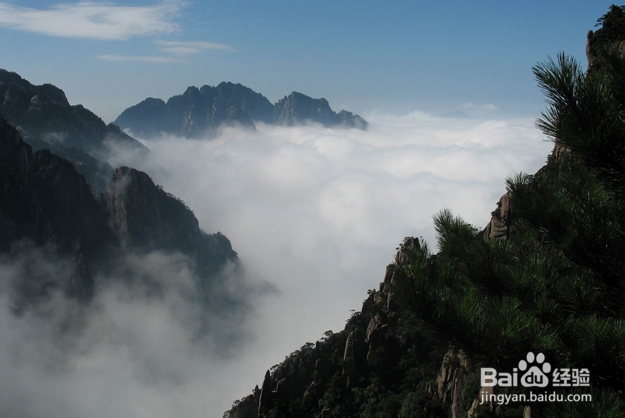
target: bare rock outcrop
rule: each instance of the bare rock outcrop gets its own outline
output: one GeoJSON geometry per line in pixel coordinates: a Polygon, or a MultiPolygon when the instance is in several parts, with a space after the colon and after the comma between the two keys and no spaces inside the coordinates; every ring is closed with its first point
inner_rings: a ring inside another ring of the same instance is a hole
{"type": "Polygon", "coordinates": [[[487,240],[496,239],[508,239],[513,229],[512,209],[510,202],[510,197],[508,193],[505,193],[497,203],[497,209],[491,213],[492,217],[489,223],[484,230],[484,235],[487,240]]]}

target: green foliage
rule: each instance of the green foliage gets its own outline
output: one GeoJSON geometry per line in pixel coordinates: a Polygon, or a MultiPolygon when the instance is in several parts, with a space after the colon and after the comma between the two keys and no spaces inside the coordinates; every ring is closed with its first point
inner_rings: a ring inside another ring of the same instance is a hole
{"type": "Polygon", "coordinates": [[[434,218],[440,252],[432,256],[422,241],[416,250],[398,257],[396,295],[418,328],[440,347],[454,346],[462,349],[479,365],[510,370],[528,351],[543,352],[558,367],[589,368],[597,401],[583,406],[585,412],[572,414],[571,405],[548,405],[552,414],[567,416],[615,416],[625,411],[623,397],[625,368],[625,179],[625,60],[617,50],[606,50],[600,69],[584,73],[575,60],[564,55],[537,66],[534,70],[540,87],[547,96],[550,106],[536,125],[566,150],[550,158],[547,165],[534,175],[519,174],[507,181],[514,218],[514,231],[509,240],[488,240],[473,227],[445,210],[434,218]]]}
{"type": "Polygon", "coordinates": [[[598,19],[596,26],[601,26],[601,28],[595,32],[589,32],[589,39],[590,49],[592,55],[596,56],[601,54],[606,45],[609,45],[614,42],[625,40],[625,6],[620,6],[612,5],[607,13],[598,19]]]}

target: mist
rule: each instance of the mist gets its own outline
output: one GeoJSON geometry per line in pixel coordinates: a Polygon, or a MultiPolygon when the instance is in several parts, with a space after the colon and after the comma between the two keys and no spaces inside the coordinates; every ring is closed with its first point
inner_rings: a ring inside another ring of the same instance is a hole
{"type": "MultiPolygon", "coordinates": [[[[193,210],[204,232],[221,232],[229,238],[242,264],[227,271],[212,291],[216,300],[235,300],[232,309],[206,308],[196,296],[194,277],[183,254],[128,254],[119,273],[138,280],[121,280],[115,277],[97,278],[96,283],[106,283],[88,310],[56,293],[20,315],[15,315],[9,290],[0,298],[0,357],[7,362],[0,365],[0,415],[134,417],[221,416],[233,401],[250,393],[256,384],[261,385],[265,371],[307,342],[319,339],[326,330],[340,331],[353,310],[359,310],[367,290],[378,287],[399,243],[407,236],[422,237],[436,247],[432,216],[445,207],[482,229],[505,189],[505,178],[519,172],[533,173],[543,164],[552,148],[530,119],[510,120],[443,119],[418,112],[400,116],[377,113],[362,115],[371,123],[368,130],[325,128],[319,125],[280,127],[258,124],[255,131],[230,126],[208,141],[170,137],[140,138],[152,151],[141,161],[126,153],[111,156],[118,165],[130,165],[147,172],[164,189],[182,199],[193,210]],[[146,276],[158,285],[158,292],[141,284],[146,276]],[[66,324],[80,312],[78,323],[66,324]]],[[[1,284],[13,282],[24,276],[30,249],[20,258],[2,261],[1,284]]],[[[43,259],[40,270],[65,274],[68,268],[64,261],[43,259]]]]}
{"type": "Polygon", "coordinates": [[[228,265],[210,284],[211,300],[207,303],[205,296],[198,288],[199,280],[192,271],[193,262],[184,254],[155,251],[143,254],[127,253],[117,263],[117,269],[94,279],[98,287],[94,300],[87,304],[68,298],[62,290],[62,280],[72,274],[72,261],[57,256],[51,251],[21,242],[0,260],[0,359],[0,416],[93,417],[130,417],[221,416],[216,411],[237,387],[234,382],[223,378],[238,367],[238,357],[254,342],[253,334],[244,322],[254,308],[251,296],[271,293],[271,288],[259,281],[259,285],[250,285],[236,264],[228,265]],[[46,283],[50,285],[41,297],[27,299],[19,295],[28,294],[26,287],[39,288],[46,283]]]}

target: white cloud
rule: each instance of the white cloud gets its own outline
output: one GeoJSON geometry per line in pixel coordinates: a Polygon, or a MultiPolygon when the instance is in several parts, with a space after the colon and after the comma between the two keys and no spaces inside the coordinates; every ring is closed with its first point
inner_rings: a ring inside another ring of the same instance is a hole
{"type": "Polygon", "coordinates": [[[179,56],[183,56],[202,53],[207,50],[214,50],[233,51],[233,48],[227,45],[210,42],[192,42],[170,41],[164,41],[160,40],[154,42],[159,45],[162,52],[168,53],[179,56]]]}
{"type": "Polygon", "coordinates": [[[468,110],[488,112],[493,112],[498,110],[497,106],[493,104],[477,104],[470,102],[466,102],[468,103],[463,104],[463,108],[468,110]]]}
{"type": "MultiPolygon", "coordinates": [[[[227,128],[216,139],[204,141],[170,137],[146,141],[152,152],[141,167],[169,192],[181,198],[191,207],[206,232],[222,231],[229,238],[248,271],[254,271],[261,286],[264,279],[277,285],[281,293],[259,297],[253,282],[247,288],[239,282],[222,281],[227,294],[240,294],[242,289],[255,306],[252,316],[231,311],[232,317],[208,316],[213,333],[206,344],[195,344],[193,334],[199,317],[197,303],[189,302],[190,274],[179,256],[154,253],[126,258],[126,267],[138,277],[155,276],[170,290],[156,299],[112,286],[100,290],[95,308],[81,332],[68,342],[56,338],[54,324],[29,315],[18,317],[7,314],[6,297],[0,296],[0,383],[0,416],[115,417],[220,417],[234,400],[250,393],[255,384],[261,384],[265,371],[306,342],[318,339],[327,329],[341,330],[352,309],[359,309],[367,289],[376,288],[404,236],[423,236],[434,246],[432,216],[444,207],[483,228],[505,187],[504,178],[519,171],[533,172],[543,164],[552,146],[533,126],[533,120],[488,121],[442,119],[416,112],[402,117],[379,114],[364,115],[370,123],[369,131],[329,129],[316,125],[285,127],[258,125],[256,131],[227,128]],[[245,333],[242,340],[233,345],[228,336],[231,330],[245,333]],[[227,347],[238,349],[228,353],[220,344],[224,340],[227,347]],[[246,332],[254,332],[254,338],[246,338],[246,332]]],[[[23,268],[42,272],[42,281],[48,277],[42,256],[23,261],[23,268]]],[[[12,269],[17,261],[0,261],[0,283],[16,274],[12,269]]]]}
{"type": "MultiPolygon", "coordinates": [[[[188,55],[201,53],[209,49],[218,50],[233,51],[232,48],[226,45],[208,42],[193,42],[165,41],[155,41],[156,44],[160,46],[160,50],[165,53],[171,54],[179,57],[183,57],[188,55]]],[[[139,56],[117,55],[102,55],[95,57],[107,61],[124,62],[135,61],[157,63],[180,63],[187,62],[182,59],[173,57],[163,56],[139,56]]]]}
{"type": "Polygon", "coordinates": [[[181,7],[181,3],[173,2],[165,2],[152,6],[122,6],[112,3],[83,2],[58,4],[47,10],[43,10],[18,6],[2,2],[0,6],[0,26],[12,29],[59,37],[110,40],[123,40],[135,36],[140,36],[170,33],[178,29],[178,25],[172,21],[181,7]]]}
{"type": "MultiPolygon", "coordinates": [[[[248,351],[253,341],[244,321],[250,310],[232,308],[226,303],[204,304],[188,259],[183,255],[158,252],[140,255],[128,254],[119,264],[123,280],[114,271],[107,277],[97,276],[98,294],[88,309],[52,290],[49,297],[27,300],[28,308],[20,315],[13,314],[16,289],[28,283],[40,285],[53,279],[70,277],[73,265],[69,260],[59,260],[36,249],[25,247],[15,256],[0,255],[0,328],[3,337],[0,341],[0,416],[91,417],[221,417],[227,400],[238,387],[236,379],[228,379],[232,374],[243,375],[247,363],[239,361],[237,354],[248,351]]],[[[258,302],[263,289],[247,288],[242,277],[233,276],[222,286],[219,280],[211,283],[208,293],[213,298],[225,297],[227,302],[235,297],[258,302]]]]}
{"type": "Polygon", "coordinates": [[[250,327],[258,332],[251,351],[238,359],[246,365],[246,373],[232,372],[230,378],[239,381],[239,389],[223,402],[222,411],[232,401],[249,393],[255,384],[261,384],[265,370],[308,341],[315,341],[328,329],[341,330],[352,309],[359,309],[368,289],[377,287],[383,277],[386,265],[392,262],[396,246],[407,236],[423,236],[435,248],[432,216],[445,207],[479,227],[484,227],[505,189],[505,178],[519,171],[533,172],[543,165],[552,147],[534,127],[534,120],[487,121],[442,119],[416,112],[405,116],[364,115],[371,124],[368,131],[329,129],[318,126],[278,127],[259,124],[255,132],[227,127],[218,138],[208,141],[188,140],[171,137],[148,141],[151,161],[143,167],[167,190],[181,198],[193,209],[201,224],[208,231],[219,230],[229,237],[244,263],[266,280],[276,283],[282,294],[259,308],[250,327]]]}
{"type": "Polygon", "coordinates": [[[107,61],[120,62],[129,62],[134,61],[156,63],[168,63],[185,62],[185,61],[171,57],[157,56],[138,56],[116,55],[101,55],[96,57],[96,58],[107,61]]]}

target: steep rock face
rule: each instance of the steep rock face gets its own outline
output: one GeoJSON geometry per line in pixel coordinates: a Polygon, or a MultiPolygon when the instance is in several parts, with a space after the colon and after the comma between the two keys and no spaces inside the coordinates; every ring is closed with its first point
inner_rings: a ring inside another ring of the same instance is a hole
{"type": "Polygon", "coordinates": [[[199,228],[199,224],[193,213],[183,202],[154,184],[146,173],[127,167],[115,169],[113,178],[102,195],[102,202],[122,241],[127,246],[144,251],[159,250],[180,251],[196,260],[198,272],[203,275],[215,274],[226,262],[236,260],[237,256],[227,238],[221,234],[207,234],[199,228]]]}
{"type": "Polygon", "coordinates": [[[56,245],[61,253],[82,253],[88,256],[102,253],[107,245],[115,245],[116,239],[108,225],[108,220],[82,175],[77,172],[73,164],[53,154],[48,150],[41,150],[33,155],[33,164],[34,182],[38,198],[42,206],[42,210],[49,222],[54,233],[56,245]]]}
{"type": "Polygon", "coordinates": [[[2,167],[3,192],[2,231],[4,249],[8,248],[9,243],[24,238],[28,238],[39,244],[53,243],[61,253],[83,253],[87,255],[93,255],[102,251],[104,247],[115,243],[115,238],[109,226],[106,215],[99,205],[83,176],[79,174],[71,163],[53,154],[48,150],[42,150],[33,154],[30,146],[21,139],[17,131],[0,117],[0,163],[2,167]]]}
{"type": "Polygon", "coordinates": [[[118,146],[130,149],[146,151],[147,150],[142,144],[120,131],[118,127],[111,124],[107,125],[97,116],[81,105],[71,106],[62,90],[50,84],[36,86],[23,79],[17,74],[0,69],[0,112],[8,122],[19,129],[24,139],[34,138],[52,143],[58,143],[65,147],[72,147],[97,157],[105,156],[111,146],[118,146]]]}
{"type": "Polygon", "coordinates": [[[510,203],[510,197],[508,193],[505,193],[497,203],[497,208],[491,213],[492,217],[489,223],[484,230],[484,232],[486,239],[508,239],[512,231],[512,211],[510,203]]]}
{"type": "Polygon", "coordinates": [[[150,97],[135,105],[128,108],[121,113],[114,122],[123,129],[130,128],[136,134],[144,136],[151,136],[163,132],[177,132],[180,128],[180,124],[176,124],[174,118],[167,116],[170,112],[168,107],[164,101],[160,99],[150,97]]]}
{"type": "Polygon", "coordinates": [[[149,98],[127,109],[114,122],[124,129],[128,128],[139,135],[148,136],[166,133],[193,138],[198,138],[211,135],[221,126],[234,124],[254,128],[257,121],[269,124],[294,125],[311,121],[328,126],[340,126],[366,129],[368,123],[359,116],[343,110],[337,114],[330,107],[326,99],[314,99],[300,93],[294,92],[273,105],[262,95],[240,84],[222,82],[217,86],[189,87],[184,94],[172,97],[165,103],[162,99],[149,98]]]}
{"type": "Polygon", "coordinates": [[[70,297],[83,302],[90,301],[94,293],[94,281],[88,264],[95,259],[108,254],[107,246],[115,246],[116,239],[108,225],[105,213],[100,207],[82,176],[77,172],[72,164],[45,150],[33,154],[30,146],[21,139],[18,132],[0,116],[0,253],[10,252],[11,257],[35,257],[35,263],[42,257],[50,256],[55,259],[59,255],[66,260],[70,270],[60,269],[53,274],[47,274],[36,269],[21,282],[12,284],[14,291],[13,309],[17,312],[38,301],[46,298],[52,289],[62,289],[70,297]]]}
{"type": "Polygon", "coordinates": [[[91,271],[87,262],[82,254],[80,254],[74,257],[74,268],[67,286],[66,287],[66,294],[70,297],[74,298],[80,301],[90,301],[93,297],[95,293],[95,283],[91,271]]]}
{"type": "Polygon", "coordinates": [[[366,130],[368,126],[368,122],[359,115],[355,115],[351,112],[345,110],[341,110],[338,114],[341,120],[341,125],[345,127],[351,128],[355,128],[363,130],[366,130]]]}

